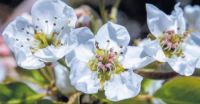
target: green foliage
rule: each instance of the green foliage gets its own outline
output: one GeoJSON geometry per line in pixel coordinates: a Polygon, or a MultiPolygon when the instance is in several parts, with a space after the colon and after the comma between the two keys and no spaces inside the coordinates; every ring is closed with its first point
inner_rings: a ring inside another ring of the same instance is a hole
{"type": "Polygon", "coordinates": [[[41,94],[38,94],[26,85],[24,83],[18,82],[13,82],[15,83],[5,84],[0,84],[0,103],[1,103],[5,104],[3,103],[16,104],[25,104],[30,103],[28,104],[36,102],[37,100],[42,98],[45,95],[41,94]]]}
{"type": "Polygon", "coordinates": [[[158,90],[154,95],[154,96],[162,99],[162,100],[168,104],[199,104],[200,100],[199,98],[200,94],[200,78],[196,77],[177,77],[169,81],[165,84],[164,83],[163,87],[158,90]]]}
{"type": "Polygon", "coordinates": [[[21,78],[23,78],[30,81],[38,84],[42,86],[48,85],[46,84],[49,83],[45,80],[43,76],[41,76],[40,72],[37,70],[32,70],[20,69],[15,70],[20,74],[21,78]]]}

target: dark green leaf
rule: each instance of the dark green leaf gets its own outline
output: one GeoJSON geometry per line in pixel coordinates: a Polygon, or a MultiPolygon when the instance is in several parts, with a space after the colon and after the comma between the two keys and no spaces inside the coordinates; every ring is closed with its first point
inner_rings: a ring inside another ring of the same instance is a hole
{"type": "Polygon", "coordinates": [[[0,84],[0,103],[13,103],[11,104],[15,103],[14,104],[18,103],[16,104],[20,103],[20,104],[22,103],[33,102],[37,99],[39,99],[43,97],[45,95],[38,94],[26,85],[23,83],[17,82],[13,82],[15,83],[5,84],[0,84]]]}

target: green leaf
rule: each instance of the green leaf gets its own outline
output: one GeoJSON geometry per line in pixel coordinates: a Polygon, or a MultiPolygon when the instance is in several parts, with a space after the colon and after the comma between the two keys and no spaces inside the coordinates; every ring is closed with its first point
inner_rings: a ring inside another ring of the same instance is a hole
{"type": "Polygon", "coordinates": [[[44,86],[48,83],[47,82],[44,78],[45,77],[42,77],[39,71],[39,68],[38,70],[34,70],[20,69],[18,67],[17,71],[19,75],[20,73],[21,78],[25,78],[23,79],[28,80],[30,81],[38,84],[42,86],[44,86]]]}
{"type": "Polygon", "coordinates": [[[173,79],[164,84],[157,92],[155,92],[154,96],[161,99],[168,104],[199,104],[200,100],[199,98],[200,96],[200,78],[196,77],[177,77],[173,79]]]}
{"type": "Polygon", "coordinates": [[[36,102],[38,103],[35,104],[56,104],[54,103],[53,102],[53,101],[47,99],[43,99],[36,102]]]}
{"type": "Polygon", "coordinates": [[[25,103],[29,102],[30,103],[37,100],[37,99],[41,99],[44,95],[42,94],[38,94],[26,85],[24,83],[18,82],[13,82],[15,83],[5,84],[0,84],[0,103],[7,103],[18,104],[25,103]]]}
{"type": "Polygon", "coordinates": [[[151,101],[152,100],[141,99],[143,98],[135,97],[137,98],[128,99],[117,102],[113,102],[113,104],[152,104],[151,101]]]}

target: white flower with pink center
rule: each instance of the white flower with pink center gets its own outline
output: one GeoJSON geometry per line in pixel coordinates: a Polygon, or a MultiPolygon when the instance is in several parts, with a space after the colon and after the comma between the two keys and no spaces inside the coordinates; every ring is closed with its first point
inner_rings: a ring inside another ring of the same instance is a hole
{"type": "Polygon", "coordinates": [[[72,50],[76,45],[76,39],[74,35],[70,34],[72,29],[76,26],[75,25],[77,18],[73,9],[60,0],[37,0],[33,6],[31,12],[31,17],[32,21],[22,16],[17,17],[14,21],[11,22],[3,32],[3,36],[7,43],[9,47],[15,55],[17,62],[18,65],[26,69],[38,69],[45,66],[45,62],[53,62],[58,60],[62,58],[72,50]]]}
{"type": "Polygon", "coordinates": [[[188,75],[186,76],[193,74],[194,71],[198,61],[200,54],[194,51],[199,47],[188,44],[188,40],[190,40],[190,35],[191,31],[187,30],[186,29],[186,24],[185,20],[183,16],[183,10],[179,7],[179,3],[175,5],[175,9],[172,13],[171,15],[168,15],[163,12],[156,7],[150,4],[146,4],[147,16],[147,23],[151,34],[149,35],[150,39],[144,41],[142,45],[145,49],[144,50],[146,54],[153,59],[160,62],[167,62],[174,71],[182,75],[188,75]]]}
{"type": "Polygon", "coordinates": [[[92,32],[87,28],[80,28],[75,31],[74,30],[74,34],[78,34],[78,40],[80,45],[76,48],[74,50],[70,55],[66,56],[66,60],[69,62],[71,70],[70,75],[71,84],[78,90],[89,94],[96,93],[100,90],[105,90],[105,95],[108,99],[113,101],[117,101],[130,98],[136,96],[140,91],[141,82],[143,78],[139,75],[136,74],[132,71],[135,69],[140,68],[152,62],[153,61],[146,56],[143,52],[143,48],[139,47],[132,46],[128,46],[130,39],[129,33],[125,27],[109,22],[100,28],[96,35],[94,37],[92,32]]]}

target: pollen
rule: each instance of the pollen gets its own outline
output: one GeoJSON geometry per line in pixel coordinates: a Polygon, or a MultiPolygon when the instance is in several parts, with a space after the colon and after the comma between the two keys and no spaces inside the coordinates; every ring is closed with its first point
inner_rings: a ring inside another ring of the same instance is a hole
{"type": "Polygon", "coordinates": [[[189,33],[187,32],[186,32],[182,35],[184,36],[177,34],[176,35],[174,31],[167,31],[162,34],[165,34],[161,37],[160,38],[160,43],[165,55],[170,58],[175,55],[175,56],[180,57],[180,56],[184,56],[183,51],[182,44],[187,37],[189,33]]]}
{"type": "Polygon", "coordinates": [[[113,51],[113,50],[111,47],[109,50],[105,50],[98,48],[96,50],[96,54],[94,58],[90,60],[89,59],[88,65],[89,69],[94,72],[97,72],[98,76],[99,79],[102,86],[103,86],[104,82],[110,79],[111,75],[114,74],[119,74],[125,70],[120,63],[118,59],[119,58],[119,54],[113,51]]]}

